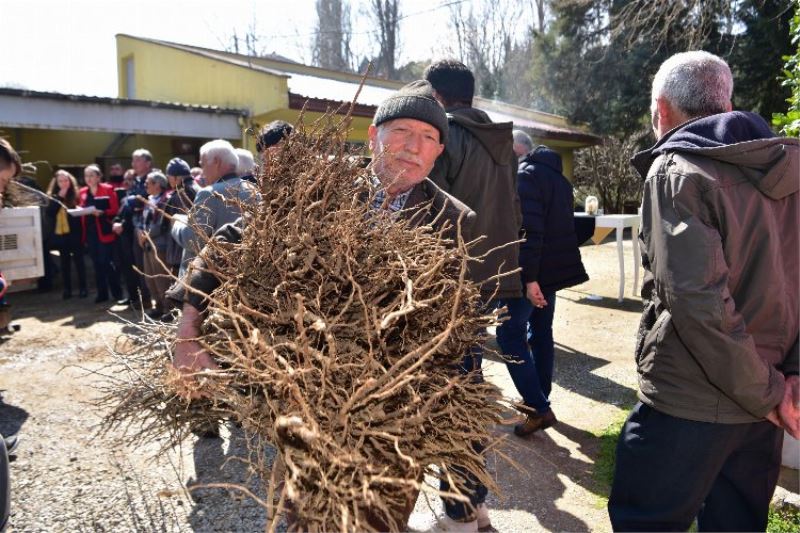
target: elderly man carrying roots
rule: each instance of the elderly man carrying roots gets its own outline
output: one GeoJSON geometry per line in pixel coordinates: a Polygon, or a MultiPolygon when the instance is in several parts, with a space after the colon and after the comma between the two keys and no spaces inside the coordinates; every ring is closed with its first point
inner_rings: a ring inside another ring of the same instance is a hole
{"type": "MultiPolygon", "coordinates": [[[[466,205],[443,191],[427,178],[438,156],[442,153],[448,132],[448,121],[444,110],[434,98],[432,88],[428,82],[420,80],[407,85],[383,102],[378,109],[368,132],[371,151],[378,156],[371,167],[379,192],[373,197],[371,209],[385,209],[409,219],[414,225],[433,224],[435,228],[446,225],[454,229],[460,227],[464,239],[469,239],[476,214],[466,205]]],[[[183,304],[183,312],[177,333],[178,337],[173,364],[190,381],[191,375],[201,370],[218,368],[215,362],[194,339],[198,337],[207,304],[207,295],[220,285],[220,281],[206,271],[202,253],[195,258],[186,276],[169,290],[167,296],[183,304]],[[185,291],[185,285],[190,286],[195,291],[185,291]]],[[[225,225],[215,234],[215,238],[231,242],[241,242],[243,222],[240,218],[236,223],[225,225]]]]}

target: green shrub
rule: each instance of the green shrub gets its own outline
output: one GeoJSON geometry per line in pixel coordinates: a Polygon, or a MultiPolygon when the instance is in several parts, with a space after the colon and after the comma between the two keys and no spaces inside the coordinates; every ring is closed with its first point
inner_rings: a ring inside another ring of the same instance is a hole
{"type": "Polygon", "coordinates": [[[780,130],[781,134],[792,137],[800,137],[800,2],[797,2],[794,15],[790,23],[790,32],[792,36],[792,43],[796,48],[794,55],[782,57],[785,62],[781,85],[791,88],[791,95],[787,100],[789,107],[786,113],[773,113],[773,125],[780,130]]]}

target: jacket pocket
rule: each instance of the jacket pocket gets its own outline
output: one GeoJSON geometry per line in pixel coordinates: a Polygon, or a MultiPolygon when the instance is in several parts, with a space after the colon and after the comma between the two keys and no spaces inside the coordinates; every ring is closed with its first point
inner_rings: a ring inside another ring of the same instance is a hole
{"type": "Polygon", "coordinates": [[[653,301],[648,301],[645,306],[640,321],[637,332],[637,336],[635,350],[635,359],[638,366],[639,363],[643,355],[646,337],[656,321],[656,307],[653,301]]]}
{"type": "Polygon", "coordinates": [[[636,362],[639,373],[645,373],[653,364],[652,358],[656,355],[658,345],[663,341],[665,332],[670,321],[670,313],[662,308],[659,313],[656,306],[652,304],[652,309],[646,309],[641,322],[637,350],[636,362]]]}

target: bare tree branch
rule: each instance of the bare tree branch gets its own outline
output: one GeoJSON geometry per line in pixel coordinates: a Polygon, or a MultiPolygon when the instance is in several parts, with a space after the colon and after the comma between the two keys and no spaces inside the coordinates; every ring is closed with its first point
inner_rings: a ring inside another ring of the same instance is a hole
{"type": "Polygon", "coordinates": [[[353,55],[351,47],[352,30],[350,16],[350,8],[346,1],[340,0],[316,0],[316,7],[318,19],[313,44],[312,60],[315,65],[325,68],[342,71],[353,71],[353,55]]]}

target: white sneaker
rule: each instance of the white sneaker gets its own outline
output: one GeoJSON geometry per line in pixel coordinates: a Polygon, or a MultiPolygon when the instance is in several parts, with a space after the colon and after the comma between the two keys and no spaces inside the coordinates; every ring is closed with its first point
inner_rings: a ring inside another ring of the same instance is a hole
{"type": "Polygon", "coordinates": [[[476,519],[478,531],[495,531],[491,524],[491,521],[489,515],[488,507],[485,503],[477,504],[476,510],[477,520],[476,519]]]}
{"type": "Polygon", "coordinates": [[[437,518],[437,526],[435,531],[447,532],[470,533],[476,533],[478,530],[478,521],[474,520],[466,522],[461,522],[454,520],[445,514],[442,516],[437,518]]]}

